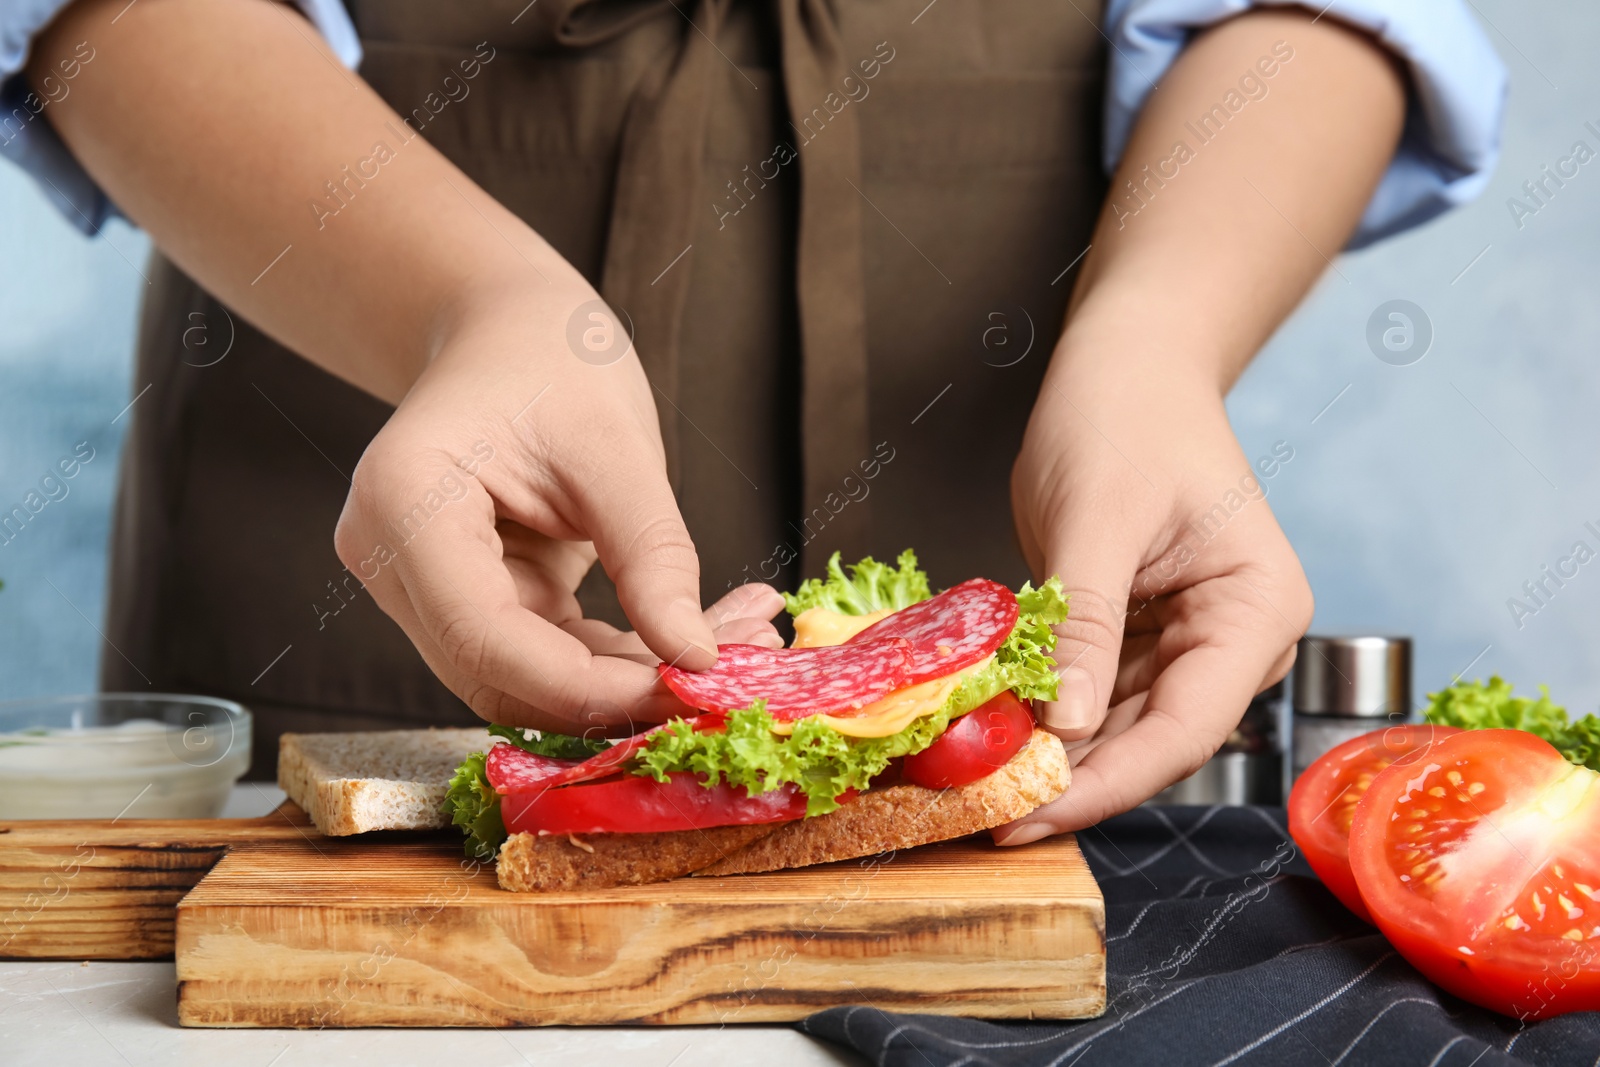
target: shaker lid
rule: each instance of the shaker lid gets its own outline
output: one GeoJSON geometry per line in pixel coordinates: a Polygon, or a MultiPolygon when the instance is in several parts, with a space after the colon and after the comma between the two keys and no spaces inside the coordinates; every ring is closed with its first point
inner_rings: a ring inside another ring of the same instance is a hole
{"type": "Polygon", "coordinates": [[[1412,639],[1400,636],[1327,636],[1307,635],[1300,640],[1293,670],[1293,708],[1298,713],[1382,718],[1392,713],[1410,714],[1412,639]]]}

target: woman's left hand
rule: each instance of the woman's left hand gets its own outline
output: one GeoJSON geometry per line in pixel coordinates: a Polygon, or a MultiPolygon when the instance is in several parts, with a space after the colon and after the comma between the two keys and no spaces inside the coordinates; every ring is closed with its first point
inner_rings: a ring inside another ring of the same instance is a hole
{"type": "Polygon", "coordinates": [[[1293,453],[1263,456],[1253,467],[1230,430],[1215,381],[1185,380],[1120,349],[1115,359],[1097,359],[1064,340],[1035,405],[1012,481],[1015,518],[1025,555],[1037,576],[1060,575],[1071,601],[1055,655],[1061,674],[1058,700],[1035,708],[1041,723],[1064,740],[1074,767],[1072,786],[1060,799],[993,833],[1001,844],[1022,844],[1053,833],[1081,829],[1134,806],[1194,771],[1226,741],[1254,694],[1286,675],[1312,611],[1312,596],[1300,563],[1265,502],[1269,478],[1293,453]]]}
{"type": "Polygon", "coordinates": [[[1291,440],[1250,462],[1232,434],[1221,398],[1347,240],[1391,158],[1405,115],[1405,82],[1393,58],[1372,38],[1307,10],[1255,8],[1196,34],[1144,106],[1112,181],[1104,210],[1078,270],[1067,324],[1044,380],[1013,475],[1013,507],[1024,552],[1040,578],[1059,573],[1072,596],[1056,657],[1063,669],[1058,700],[1038,708],[1042,721],[1068,743],[1075,779],[1062,798],[993,833],[1007,845],[1088,826],[1141,802],[1198,769],[1227,739],[1255,694],[1285,675],[1312,614],[1312,595],[1297,558],[1265,502],[1269,481],[1294,454],[1291,440]],[[1240,85],[1241,72],[1264,71],[1273,55],[1272,96],[1175,164],[1173,146],[1193,138],[1190,120],[1240,85]]]}

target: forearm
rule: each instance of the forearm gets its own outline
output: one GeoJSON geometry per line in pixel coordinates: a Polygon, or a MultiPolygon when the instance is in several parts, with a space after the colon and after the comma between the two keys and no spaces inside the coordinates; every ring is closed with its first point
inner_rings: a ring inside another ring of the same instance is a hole
{"type": "Polygon", "coordinates": [[[1334,21],[1297,11],[1248,13],[1197,37],[1149,98],[1117,171],[1075,290],[1057,363],[1112,365],[1120,376],[1197,379],[1220,396],[1336,255],[1355,226],[1395,148],[1404,114],[1404,85],[1393,61],[1379,46],[1334,21]]]}
{"type": "Polygon", "coordinates": [[[37,40],[31,70],[45,73],[84,40],[96,50],[67,103],[49,112],[60,135],[113,200],[187,273],[274,338],[327,370],[392,403],[404,395],[455,321],[511,290],[530,311],[547,297],[553,304],[582,279],[534,233],[462,175],[353,74],[343,69],[308,23],[292,9],[271,0],[219,3],[209,0],[78,0],[37,40]]]}

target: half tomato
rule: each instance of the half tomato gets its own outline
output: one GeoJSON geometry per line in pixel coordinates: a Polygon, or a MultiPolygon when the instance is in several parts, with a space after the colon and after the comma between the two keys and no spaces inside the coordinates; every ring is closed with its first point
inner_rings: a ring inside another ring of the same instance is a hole
{"type": "Polygon", "coordinates": [[[1348,854],[1349,834],[1357,805],[1378,774],[1396,762],[1408,762],[1434,742],[1460,732],[1459,728],[1427,725],[1402,725],[1373,731],[1340,744],[1316,760],[1297,780],[1288,799],[1289,832],[1320,879],[1345,906],[1365,921],[1372,921],[1351,872],[1348,854]]]}
{"type": "Polygon", "coordinates": [[[1446,738],[1404,766],[1393,766],[1374,780],[1356,809],[1348,851],[1355,880],[1377,926],[1412,965],[1441,987],[1473,1003],[1525,1019],[1600,1008],[1600,774],[1571,764],[1543,739],[1519,730],[1470,730],[1446,738]]]}

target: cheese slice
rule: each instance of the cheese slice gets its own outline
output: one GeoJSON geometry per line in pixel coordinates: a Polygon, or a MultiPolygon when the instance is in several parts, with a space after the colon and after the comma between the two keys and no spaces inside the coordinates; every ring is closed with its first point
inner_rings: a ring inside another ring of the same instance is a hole
{"type": "MultiPolygon", "coordinates": [[[[993,660],[992,656],[952,675],[911,686],[892,693],[850,715],[831,715],[813,716],[847,737],[884,737],[899,732],[917,719],[937,712],[966,676],[982,669],[993,660]]],[[[846,615],[819,606],[802,611],[794,620],[796,637],[791,647],[800,648],[828,646],[842,644],[880,620],[894,613],[894,608],[861,615],[846,615]]],[[[775,722],[773,732],[783,735],[792,734],[795,722],[775,722]]]]}
{"type": "Polygon", "coordinates": [[[791,647],[804,648],[840,645],[877,622],[893,613],[893,609],[886,609],[862,615],[846,615],[819,606],[802,611],[793,621],[796,635],[791,647]]]}
{"type": "MultiPolygon", "coordinates": [[[[917,719],[937,712],[966,677],[988,666],[995,658],[991,656],[955,674],[915,685],[894,692],[850,715],[832,715],[812,716],[842,734],[854,737],[885,737],[903,730],[917,719]]],[[[774,722],[773,732],[783,735],[792,734],[796,722],[792,722],[774,722]]]]}

